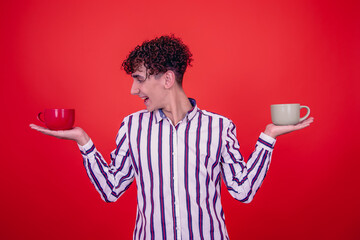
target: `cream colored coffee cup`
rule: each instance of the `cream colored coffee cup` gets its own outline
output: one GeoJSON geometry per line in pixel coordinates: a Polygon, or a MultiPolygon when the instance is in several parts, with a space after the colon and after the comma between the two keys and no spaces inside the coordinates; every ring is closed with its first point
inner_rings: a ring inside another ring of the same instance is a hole
{"type": "Polygon", "coordinates": [[[310,108],[307,106],[302,106],[299,104],[273,104],[275,105],[271,105],[271,114],[272,122],[276,125],[293,125],[298,123],[306,119],[310,114],[310,108]],[[305,116],[300,118],[300,109],[303,109],[301,108],[306,108],[307,110],[307,114],[306,112],[305,116]]]}

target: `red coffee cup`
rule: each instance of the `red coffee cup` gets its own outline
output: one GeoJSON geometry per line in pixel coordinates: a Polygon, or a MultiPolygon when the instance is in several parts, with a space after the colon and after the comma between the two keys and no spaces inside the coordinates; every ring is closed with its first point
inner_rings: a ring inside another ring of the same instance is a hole
{"type": "Polygon", "coordinates": [[[44,111],[39,113],[38,116],[38,120],[42,122],[46,125],[46,127],[52,130],[68,130],[72,128],[74,124],[75,118],[75,109],[45,109],[44,111]],[[43,119],[42,117],[43,114],[43,119]]]}

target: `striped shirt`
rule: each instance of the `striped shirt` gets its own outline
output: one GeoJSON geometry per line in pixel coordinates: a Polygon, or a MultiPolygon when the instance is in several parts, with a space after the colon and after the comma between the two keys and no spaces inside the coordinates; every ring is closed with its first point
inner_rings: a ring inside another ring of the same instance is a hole
{"type": "Polygon", "coordinates": [[[237,139],[235,126],[232,121],[220,115],[199,109],[196,105],[195,101],[191,99],[194,107],[181,122],[174,126],[161,110],[150,112],[143,110],[128,116],[123,120],[116,138],[116,148],[111,154],[111,162],[109,166],[90,140],[85,146],[79,146],[83,157],[87,174],[104,201],[109,202],[114,202],[127,190],[135,177],[137,188],[137,213],[133,239],[228,239],[220,193],[222,178],[231,195],[237,200],[247,203],[251,201],[259,188],[268,170],[275,139],[261,133],[254,150],[246,163],[240,153],[237,139]]]}

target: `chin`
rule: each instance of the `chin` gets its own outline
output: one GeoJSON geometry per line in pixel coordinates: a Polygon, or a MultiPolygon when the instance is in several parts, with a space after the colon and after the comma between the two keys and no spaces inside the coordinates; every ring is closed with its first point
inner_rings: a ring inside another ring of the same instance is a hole
{"type": "Polygon", "coordinates": [[[151,112],[155,110],[154,108],[150,107],[147,106],[146,109],[148,112],[151,112]]]}
{"type": "Polygon", "coordinates": [[[153,106],[146,106],[146,109],[150,112],[151,112],[161,109],[161,108],[153,106]]]}

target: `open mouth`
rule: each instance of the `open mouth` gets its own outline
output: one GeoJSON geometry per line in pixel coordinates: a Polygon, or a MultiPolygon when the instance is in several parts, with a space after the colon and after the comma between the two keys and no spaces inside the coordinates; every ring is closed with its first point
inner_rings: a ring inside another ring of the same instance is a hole
{"type": "Polygon", "coordinates": [[[149,100],[149,98],[147,97],[144,98],[144,102],[146,105],[149,100]]]}

